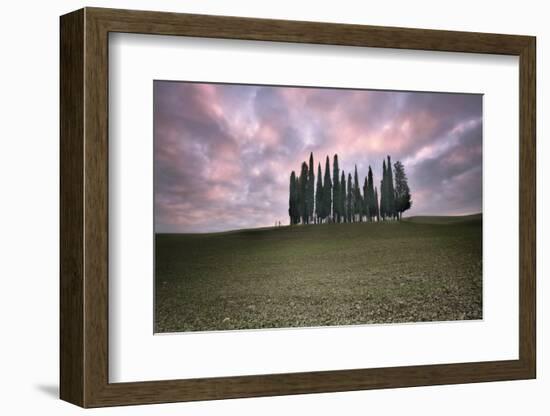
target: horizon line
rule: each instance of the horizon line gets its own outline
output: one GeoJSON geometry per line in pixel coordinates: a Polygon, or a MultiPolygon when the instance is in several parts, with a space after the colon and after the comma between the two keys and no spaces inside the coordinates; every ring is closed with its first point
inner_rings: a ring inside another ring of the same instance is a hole
{"type": "MultiPolygon", "coordinates": [[[[230,233],[241,231],[274,229],[286,227],[291,227],[291,225],[285,223],[280,226],[268,225],[249,228],[241,228],[219,231],[191,232],[159,232],[155,231],[154,235],[176,235],[180,234],[193,235],[219,234],[230,233]]],[[[410,216],[402,217],[402,220],[406,219],[422,217],[465,217],[483,215],[482,211],[473,213],[453,215],[431,214],[412,215],[410,216]]],[[[381,223],[394,223],[400,221],[364,221],[366,222],[339,223],[339,225],[346,224],[358,224],[381,223]]],[[[328,223],[324,224],[294,224],[298,226],[319,225],[331,225],[334,223],[328,223]]]]}

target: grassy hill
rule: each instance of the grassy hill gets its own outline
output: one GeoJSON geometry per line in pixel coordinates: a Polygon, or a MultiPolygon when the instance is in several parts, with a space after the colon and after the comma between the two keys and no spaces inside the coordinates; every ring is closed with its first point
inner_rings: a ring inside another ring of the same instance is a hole
{"type": "Polygon", "coordinates": [[[418,223],[427,224],[444,224],[448,225],[453,224],[461,224],[469,222],[481,222],[482,218],[482,214],[481,213],[477,214],[468,215],[460,216],[416,216],[404,218],[403,221],[418,223]]]}
{"type": "Polygon", "coordinates": [[[253,229],[211,234],[160,234],[156,235],[155,332],[194,331],[294,327],[378,323],[480,319],[482,311],[482,238],[481,215],[464,217],[414,217],[400,222],[382,223],[333,224],[253,229]]]}

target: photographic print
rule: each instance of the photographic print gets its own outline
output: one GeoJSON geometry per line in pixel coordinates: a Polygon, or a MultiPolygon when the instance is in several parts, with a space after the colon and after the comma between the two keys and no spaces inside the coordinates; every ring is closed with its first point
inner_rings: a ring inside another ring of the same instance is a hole
{"type": "Polygon", "coordinates": [[[154,320],[156,333],[454,321],[482,319],[482,94],[475,94],[209,83],[154,80],[154,169],[155,295],[154,320]]]}

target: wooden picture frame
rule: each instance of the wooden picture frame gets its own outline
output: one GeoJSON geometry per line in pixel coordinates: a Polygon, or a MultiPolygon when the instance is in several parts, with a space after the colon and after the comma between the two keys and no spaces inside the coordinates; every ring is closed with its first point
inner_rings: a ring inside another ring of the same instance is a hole
{"type": "Polygon", "coordinates": [[[62,399],[83,407],[92,407],[296,394],[508,380],[530,379],[536,376],[535,273],[536,231],[536,155],[535,146],[536,112],[535,65],[536,42],[534,37],[524,36],[336,24],[92,8],[86,8],[61,16],[60,55],[61,77],[60,106],[61,162],[60,323],[60,395],[62,399]],[[305,43],[509,55],[519,56],[520,183],[519,248],[519,360],[514,360],[297,373],[122,383],[110,383],[108,377],[108,118],[108,36],[110,32],[305,43]]]}

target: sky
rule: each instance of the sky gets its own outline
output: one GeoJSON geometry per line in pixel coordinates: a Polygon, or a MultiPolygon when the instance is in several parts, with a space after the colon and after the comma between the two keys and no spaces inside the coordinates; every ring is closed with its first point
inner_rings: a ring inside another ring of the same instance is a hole
{"type": "Polygon", "coordinates": [[[289,176],[293,170],[299,175],[301,163],[309,160],[310,151],[314,154],[315,174],[320,161],[324,176],[325,157],[329,156],[332,165],[333,155],[338,154],[340,169],[352,173],[356,164],[361,185],[371,165],[375,184],[379,187],[384,157],[390,155],[393,163],[398,160],[404,164],[413,201],[412,208],[403,215],[462,215],[482,212],[482,94],[468,94],[339,89],[154,81],[154,139],[155,231],[163,233],[196,233],[271,226],[277,221],[288,225],[289,176]]]}

